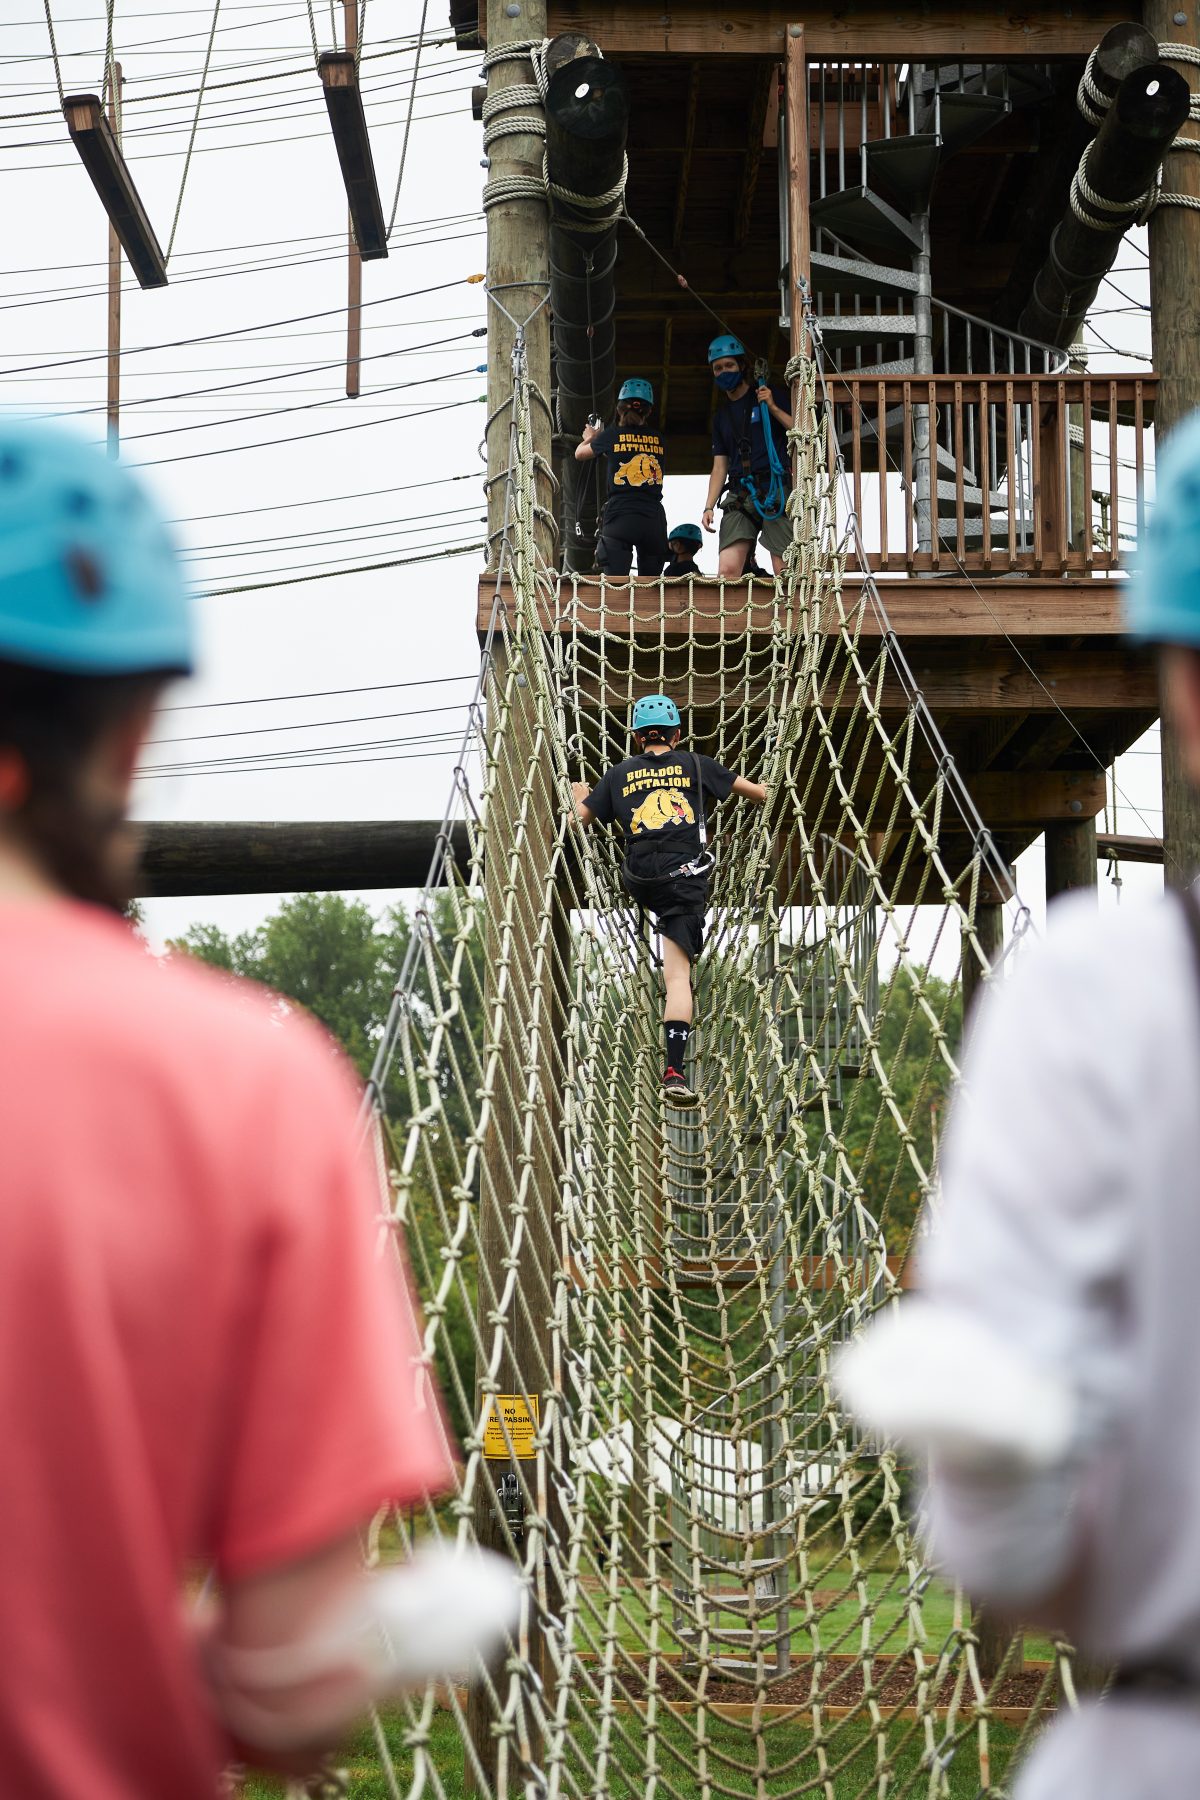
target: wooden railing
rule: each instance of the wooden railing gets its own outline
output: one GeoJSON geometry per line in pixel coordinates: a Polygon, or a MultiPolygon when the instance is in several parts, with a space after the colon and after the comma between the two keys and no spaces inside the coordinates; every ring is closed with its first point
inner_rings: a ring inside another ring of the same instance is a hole
{"type": "Polygon", "coordinates": [[[1136,541],[1145,520],[1146,433],[1154,417],[1155,376],[1015,376],[970,374],[929,377],[830,376],[830,451],[840,449],[866,547],[874,566],[885,573],[932,571],[940,574],[1081,573],[1112,571],[1136,541]]]}

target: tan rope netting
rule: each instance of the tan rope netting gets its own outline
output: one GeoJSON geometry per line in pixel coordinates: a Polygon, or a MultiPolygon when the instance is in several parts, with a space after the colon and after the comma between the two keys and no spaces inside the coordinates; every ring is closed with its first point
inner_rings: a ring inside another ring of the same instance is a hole
{"type": "Polygon", "coordinates": [[[518,340],[505,546],[479,713],[455,784],[471,856],[424,897],[378,1076],[391,1148],[391,1191],[423,1309],[424,1342],[463,1453],[459,1493],[380,1531],[379,1554],[400,1554],[411,1532],[457,1533],[510,1549],[526,1576],[520,1638],[473,1690],[431,1689],[378,1720],[354,1757],[346,1791],[365,1794],[886,1796],[1000,1794],[1012,1755],[1071,1680],[1062,1648],[1024,1682],[1020,1714],[995,1715],[1008,1670],[988,1694],[966,1603],[930,1577],[903,1504],[909,1477],[843,1418],[828,1381],[831,1348],[892,1295],[931,1184],[940,1109],[955,1077],[960,955],[984,963],[971,921],[996,853],[974,819],[869,583],[842,579],[856,543],[840,516],[812,368],[800,369],[794,550],[785,578],[745,589],[702,580],[665,584],[657,622],[633,621],[628,589],[557,577],[535,550],[529,395],[518,340]],[[577,825],[569,788],[627,753],[631,699],[662,687],[679,700],[688,742],[769,786],[766,809],[728,802],[712,818],[716,857],[709,942],[698,970],[694,1113],[672,1112],[660,1094],[662,994],[656,950],[618,884],[619,843],[577,825]],[[974,850],[948,864],[940,848],[951,829],[974,850]]]}

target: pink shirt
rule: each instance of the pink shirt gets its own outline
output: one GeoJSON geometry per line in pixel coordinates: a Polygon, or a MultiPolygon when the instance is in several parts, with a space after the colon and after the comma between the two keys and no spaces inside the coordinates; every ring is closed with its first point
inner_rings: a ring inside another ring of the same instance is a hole
{"type": "Polygon", "coordinates": [[[288,1561],[349,1530],[386,1499],[403,1503],[449,1483],[449,1454],[428,1384],[412,1370],[416,1339],[378,1246],[379,1189],[354,1150],[356,1087],[326,1037],[307,1023],[278,1024],[262,1001],[198,967],[163,966],[118,921],[78,904],[0,906],[0,1764],[2,1792],[26,1800],[213,1800],[226,1751],[191,1650],[180,1589],[186,1575],[208,1564],[233,1577],[288,1561]]]}

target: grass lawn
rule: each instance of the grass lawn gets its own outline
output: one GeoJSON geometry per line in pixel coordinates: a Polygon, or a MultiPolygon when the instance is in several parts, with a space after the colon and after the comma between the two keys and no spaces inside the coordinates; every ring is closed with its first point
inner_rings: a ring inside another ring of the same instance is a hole
{"type": "MultiPolygon", "coordinates": [[[[628,1743],[615,1733],[611,1758],[602,1778],[595,1741],[582,1744],[571,1758],[572,1773],[584,1791],[599,1792],[616,1800],[644,1800],[644,1723],[636,1714],[624,1713],[620,1718],[628,1743]]],[[[823,1796],[817,1757],[811,1750],[811,1729],[807,1724],[791,1723],[769,1729],[765,1739],[767,1770],[765,1786],[768,1794],[795,1794],[809,1784],[814,1796],[823,1796]]],[[[862,1721],[832,1727],[827,1751],[837,1800],[876,1795],[876,1749],[862,1721]]],[[[710,1719],[707,1734],[710,1776],[716,1791],[751,1797],[756,1793],[755,1779],[743,1766],[753,1761],[757,1749],[744,1726],[710,1719]]],[[[701,1792],[696,1741],[683,1720],[667,1719],[659,1728],[659,1793],[691,1800],[701,1792]]],[[[890,1799],[928,1793],[928,1776],[922,1769],[923,1738],[911,1724],[892,1727],[890,1799]]],[[[449,1800],[464,1796],[462,1746],[453,1717],[442,1711],[435,1716],[428,1750],[449,1800]]],[[[390,1790],[378,1762],[373,1737],[365,1728],[348,1748],[345,1761],[352,1771],[350,1790],[353,1800],[388,1800],[390,1790]]],[[[974,1800],[981,1790],[975,1737],[971,1733],[950,1765],[950,1791],[955,1800],[974,1800]]],[[[412,1778],[412,1754],[403,1747],[403,1720],[393,1714],[384,1721],[401,1790],[407,1790],[412,1778]]],[[[1017,1735],[1014,1729],[993,1723],[990,1730],[993,1783],[1001,1778],[1017,1735]]],[[[261,1800],[280,1794],[277,1786],[252,1780],[245,1787],[245,1800],[261,1800]]]]}
{"type": "MultiPolygon", "coordinates": [[[[861,1647],[861,1605],[856,1588],[846,1592],[847,1576],[841,1568],[818,1585],[814,1599],[820,1645],[825,1653],[857,1654],[861,1647]]],[[[874,1568],[865,1578],[873,1612],[871,1643],[881,1655],[896,1655],[904,1649],[907,1639],[906,1577],[892,1566],[874,1568]]],[[[622,1582],[616,1624],[619,1643],[631,1653],[645,1653],[650,1618],[641,1586],[622,1582]]],[[[954,1597],[950,1590],[931,1582],[921,1599],[928,1654],[937,1654],[953,1629],[954,1597]]],[[[605,1632],[605,1592],[597,1583],[584,1582],[581,1648],[599,1647],[605,1632]]],[[[813,1636],[796,1596],[791,1609],[793,1654],[801,1657],[813,1653],[813,1636]]],[[[667,1653],[680,1648],[670,1631],[671,1619],[669,1597],[664,1596],[660,1612],[659,1649],[667,1653]]],[[[1025,1641],[1026,1658],[1052,1661],[1054,1652],[1048,1640],[1030,1634],[1025,1641]]],[[[727,1626],[738,1622],[726,1614],[720,1624],[727,1626]]]]}

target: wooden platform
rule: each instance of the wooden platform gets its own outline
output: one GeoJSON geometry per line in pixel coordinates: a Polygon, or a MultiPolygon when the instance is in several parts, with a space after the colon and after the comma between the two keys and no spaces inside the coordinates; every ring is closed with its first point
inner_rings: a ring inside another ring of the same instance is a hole
{"type": "MultiPolygon", "coordinates": [[[[1159,711],[1154,661],[1122,636],[1121,577],[1087,579],[962,581],[906,579],[880,585],[886,620],[852,587],[845,602],[858,624],[858,656],[869,670],[889,625],[975,804],[1010,863],[1052,822],[1095,817],[1104,806],[1104,768],[1152,725],[1159,711]]],[[[579,690],[598,711],[624,709],[631,690],[676,686],[691,699],[690,727],[701,744],[716,725],[716,705],[730,690],[730,639],[736,639],[745,670],[736,680],[738,703],[749,714],[746,743],[755,743],[754,713],[780,698],[771,685],[768,656],[774,613],[765,585],[747,582],[719,584],[714,580],[639,582],[613,591],[581,578],[578,617],[545,609],[546,631],[579,636],[579,690]]],[[[836,649],[839,621],[829,615],[830,661],[822,702],[847,722],[843,758],[865,789],[881,766],[881,747],[864,718],[851,718],[860,699],[858,681],[844,681],[845,659],[836,649]]],[[[950,811],[943,815],[939,844],[952,878],[971,864],[973,832],[950,811]]],[[[828,781],[813,780],[806,829],[837,836],[845,825],[828,781]]],[[[914,704],[894,663],[885,671],[879,695],[885,724],[898,725],[914,704]]],[[[909,773],[917,793],[939,779],[932,750],[921,741],[913,748],[909,773]]],[[[942,895],[904,877],[895,890],[897,900],[941,902],[942,895]]],[[[480,582],[478,622],[482,635],[492,607],[494,580],[480,582]]],[[[883,848],[898,869],[904,861],[904,841],[900,836],[883,848]]],[[[786,867],[787,844],[780,840],[781,867],[786,867]]]]}

